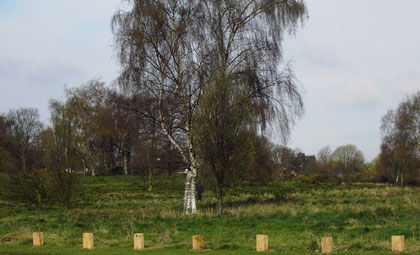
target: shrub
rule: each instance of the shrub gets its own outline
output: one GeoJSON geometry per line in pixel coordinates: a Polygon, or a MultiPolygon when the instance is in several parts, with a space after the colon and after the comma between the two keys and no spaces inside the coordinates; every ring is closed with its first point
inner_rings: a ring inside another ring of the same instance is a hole
{"type": "Polygon", "coordinates": [[[295,181],[304,183],[317,184],[323,181],[323,179],[321,175],[316,173],[315,174],[305,175],[304,174],[298,175],[292,179],[295,181]]]}

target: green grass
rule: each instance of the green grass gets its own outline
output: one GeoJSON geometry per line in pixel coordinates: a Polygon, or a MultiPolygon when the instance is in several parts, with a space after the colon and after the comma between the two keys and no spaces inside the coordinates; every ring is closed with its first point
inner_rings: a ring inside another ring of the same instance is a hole
{"type": "Polygon", "coordinates": [[[216,216],[215,201],[211,192],[206,191],[203,200],[198,202],[199,213],[193,216],[182,215],[183,178],[159,178],[155,183],[153,192],[147,192],[146,181],[140,177],[132,176],[90,176],[84,178],[84,188],[82,197],[66,215],[59,207],[52,205],[46,206],[43,211],[37,213],[26,205],[10,201],[0,200],[0,253],[19,254],[139,254],[132,250],[133,234],[138,233],[145,233],[146,254],[191,254],[191,235],[203,233],[208,254],[255,254],[255,234],[268,234],[271,254],[313,254],[320,249],[320,237],[325,236],[332,236],[336,247],[335,252],[349,254],[384,254],[390,251],[391,235],[405,235],[406,250],[412,254],[420,254],[420,188],[410,187],[400,187],[378,184],[329,185],[323,184],[318,185],[289,182],[265,185],[244,184],[231,190],[226,197],[226,208],[223,216],[216,216]],[[93,232],[96,249],[91,251],[82,251],[81,246],[82,232],[93,232]],[[46,246],[38,248],[31,247],[31,232],[43,231],[46,246]]]}

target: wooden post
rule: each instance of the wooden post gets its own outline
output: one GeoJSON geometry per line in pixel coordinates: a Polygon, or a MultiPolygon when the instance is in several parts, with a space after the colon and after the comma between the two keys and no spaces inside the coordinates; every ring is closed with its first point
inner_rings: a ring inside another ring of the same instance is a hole
{"type": "Polygon", "coordinates": [[[92,249],[94,248],[93,237],[93,233],[83,233],[83,249],[92,249]]]}
{"type": "Polygon", "coordinates": [[[192,238],[193,245],[192,250],[203,250],[204,248],[204,236],[202,235],[193,235],[192,238]]]}
{"type": "Polygon", "coordinates": [[[144,248],[144,234],[142,233],[136,233],[138,234],[134,234],[134,250],[143,250],[144,248]]]}
{"type": "Polygon", "coordinates": [[[43,236],[43,232],[34,232],[33,235],[33,246],[43,246],[44,244],[43,236]]]}
{"type": "Polygon", "coordinates": [[[259,252],[267,251],[268,249],[268,235],[256,235],[256,251],[259,252]]]}
{"type": "Polygon", "coordinates": [[[332,237],[323,237],[321,240],[321,247],[322,253],[332,253],[333,249],[333,242],[332,237]]]}
{"type": "Polygon", "coordinates": [[[392,236],[392,251],[395,252],[404,252],[404,235],[400,235],[402,236],[392,236]]]}

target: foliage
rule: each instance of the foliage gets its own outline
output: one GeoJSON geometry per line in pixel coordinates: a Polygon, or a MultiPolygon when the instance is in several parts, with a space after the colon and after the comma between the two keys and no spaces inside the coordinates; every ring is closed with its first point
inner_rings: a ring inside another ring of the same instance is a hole
{"type": "Polygon", "coordinates": [[[36,210],[40,211],[45,203],[51,198],[51,194],[49,188],[49,181],[46,174],[46,169],[41,169],[39,170],[35,170],[29,171],[10,174],[7,176],[3,176],[1,181],[2,185],[4,185],[6,193],[6,197],[10,200],[15,201],[21,201],[31,205],[35,206],[36,210]]]}
{"type": "Polygon", "coordinates": [[[304,183],[315,184],[320,183],[323,179],[321,175],[320,174],[316,174],[306,175],[300,174],[302,175],[298,175],[292,179],[295,181],[304,183]]]}
{"type": "Polygon", "coordinates": [[[52,126],[43,133],[43,143],[45,147],[46,161],[47,169],[51,182],[52,193],[54,197],[63,207],[66,211],[70,207],[80,192],[81,185],[80,178],[80,170],[83,169],[83,143],[84,137],[80,127],[79,117],[77,113],[70,102],[64,103],[56,101],[52,101],[50,107],[52,114],[52,126]]]}
{"type": "Polygon", "coordinates": [[[253,144],[255,136],[255,121],[252,116],[247,91],[241,91],[241,84],[236,84],[228,77],[223,77],[217,76],[213,82],[217,84],[209,84],[206,88],[196,111],[194,118],[195,126],[195,133],[194,138],[196,145],[196,150],[200,166],[200,174],[215,193],[218,200],[218,211],[221,215],[224,194],[228,188],[247,174],[251,169],[253,164],[254,148],[253,144]]]}
{"type": "Polygon", "coordinates": [[[331,160],[335,166],[336,170],[339,171],[338,174],[345,175],[357,173],[362,171],[362,168],[364,164],[365,159],[363,153],[354,145],[349,144],[342,146],[338,147],[331,155],[331,160]]]}

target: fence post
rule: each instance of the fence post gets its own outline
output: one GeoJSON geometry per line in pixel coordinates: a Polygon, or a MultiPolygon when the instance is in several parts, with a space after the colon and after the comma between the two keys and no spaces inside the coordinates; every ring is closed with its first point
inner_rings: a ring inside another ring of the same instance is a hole
{"type": "Polygon", "coordinates": [[[204,248],[204,236],[202,235],[193,235],[192,238],[193,246],[192,250],[203,250],[204,248]]]}
{"type": "Polygon", "coordinates": [[[134,234],[134,250],[143,250],[144,248],[144,234],[142,233],[136,233],[138,234],[134,234]]]}
{"type": "Polygon", "coordinates": [[[83,249],[93,249],[94,245],[93,240],[93,233],[83,233],[83,249]]]}
{"type": "Polygon", "coordinates": [[[44,244],[43,236],[43,232],[34,232],[33,235],[33,246],[43,246],[44,244]]]}
{"type": "Polygon", "coordinates": [[[322,253],[332,253],[333,249],[333,242],[332,237],[322,237],[321,242],[321,247],[322,253]]]}
{"type": "Polygon", "coordinates": [[[395,252],[403,252],[404,250],[404,235],[400,235],[402,236],[392,236],[392,251],[395,252]]]}
{"type": "Polygon", "coordinates": [[[256,235],[256,251],[259,252],[267,251],[268,249],[268,235],[256,235]]]}

